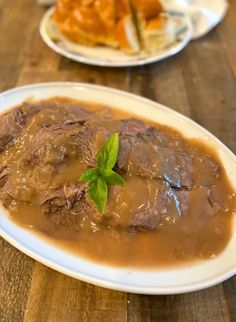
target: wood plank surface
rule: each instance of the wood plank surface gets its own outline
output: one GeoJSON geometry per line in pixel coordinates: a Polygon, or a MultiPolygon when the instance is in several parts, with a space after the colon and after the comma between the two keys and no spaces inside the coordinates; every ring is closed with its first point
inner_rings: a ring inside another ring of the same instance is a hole
{"type": "MultiPolygon", "coordinates": [[[[162,62],[143,67],[114,69],[88,66],[73,62],[54,53],[42,41],[39,35],[38,26],[45,9],[36,5],[35,0],[0,0],[0,91],[17,86],[39,82],[58,81],[74,81],[105,85],[135,93],[164,104],[190,117],[211,131],[236,153],[235,131],[236,124],[236,1],[230,0],[231,8],[222,24],[209,34],[201,39],[193,42],[183,51],[176,56],[162,62]]],[[[78,322],[82,321],[115,322],[166,322],[236,322],[236,276],[223,283],[206,290],[187,294],[171,296],[149,296],[129,294],[103,289],[65,276],[44,266],[21,253],[6,242],[0,238],[0,322],[78,322]]]]}

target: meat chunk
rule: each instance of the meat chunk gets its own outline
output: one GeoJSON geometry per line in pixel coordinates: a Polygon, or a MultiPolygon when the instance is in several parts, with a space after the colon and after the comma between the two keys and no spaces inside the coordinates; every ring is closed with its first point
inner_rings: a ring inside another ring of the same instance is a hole
{"type": "Polygon", "coordinates": [[[193,157],[194,175],[194,182],[196,186],[209,186],[214,185],[215,181],[220,178],[221,174],[221,170],[219,166],[210,158],[206,155],[198,151],[193,153],[193,157]]]}
{"type": "Polygon", "coordinates": [[[160,179],[165,181],[175,187],[190,187],[192,184],[192,177],[193,169],[191,157],[183,153],[174,152],[166,148],[159,147],[144,141],[142,138],[122,135],[120,141],[120,149],[118,157],[117,166],[121,171],[130,175],[138,175],[144,177],[160,179]]]}
{"type": "Polygon", "coordinates": [[[64,107],[68,114],[68,119],[70,119],[77,122],[80,122],[81,124],[85,122],[93,117],[95,113],[93,112],[78,106],[78,105],[67,105],[64,107]]]}
{"type": "Polygon", "coordinates": [[[26,152],[25,161],[26,163],[39,164],[58,164],[62,162],[67,158],[75,158],[78,152],[76,136],[79,131],[80,127],[77,122],[69,122],[65,123],[60,123],[52,125],[41,127],[32,140],[29,145],[29,147],[26,152]]]}
{"type": "Polygon", "coordinates": [[[147,208],[136,211],[130,228],[134,228],[137,230],[144,230],[142,231],[150,230],[154,230],[166,223],[169,224],[174,223],[180,219],[181,217],[186,215],[189,210],[190,204],[189,191],[176,191],[169,187],[165,185],[161,185],[158,190],[157,197],[155,203],[152,208],[146,207],[147,208]]]}
{"type": "Polygon", "coordinates": [[[149,128],[143,133],[138,132],[136,136],[133,135],[121,134],[120,141],[120,146],[117,164],[117,168],[130,175],[137,175],[150,178],[154,178],[163,180],[172,186],[178,188],[182,187],[190,189],[191,188],[203,185],[212,185],[219,177],[221,173],[220,168],[211,158],[197,150],[191,150],[190,147],[187,147],[185,141],[173,133],[171,134],[165,134],[165,132],[161,132],[157,129],[149,128]]]}
{"type": "Polygon", "coordinates": [[[9,167],[5,166],[1,166],[3,167],[0,167],[0,188],[2,188],[5,184],[8,179],[10,172],[10,171],[9,167]]]}
{"type": "Polygon", "coordinates": [[[120,121],[114,120],[94,118],[86,123],[78,134],[77,139],[78,144],[79,154],[81,158],[88,167],[92,167],[96,166],[96,157],[98,152],[102,147],[106,141],[107,138],[114,132],[119,131],[120,121]]]}
{"type": "Polygon", "coordinates": [[[171,151],[180,152],[186,152],[187,146],[185,142],[178,134],[174,132],[170,132],[167,130],[159,128],[152,127],[148,127],[145,132],[140,135],[144,141],[148,142],[147,143],[155,145],[161,147],[170,149],[171,151]]]}
{"type": "Polygon", "coordinates": [[[18,166],[11,169],[11,171],[7,177],[4,187],[5,192],[12,198],[19,201],[26,202],[33,202],[39,198],[43,192],[48,190],[49,188],[53,186],[52,178],[54,177],[55,171],[54,167],[49,164],[44,164],[39,166],[31,165],[30,166],[22,164],[18,164],[18,166]]]}
{"type": "Polygon", "coordinates": [[[69,184],[65,184],[65,185],[54,190],[46,192],[42,198],[40,202],[43,213],[49,216],[52,221],[57,225],[69,226],[75,229],[80,229],[78,228],[89,226],[93,223],[95,224],[101,221],[102,217],[97,211],[95,207],[86,196],[86,184],[79,185],[69,184]]]}
{"type": "Polygon", "coordinates": [[[193,190],[181,190],[170,188],[165,191],[162,195],[161,198],[165,207],[163,207],[164,211],[162,214],[162,220],[167,221],[168,223],[173,221],[173,215],[170,219],[170,214],[174,211],[180,216],[188,215],[191,220],[195,222],[196,218],[198,223],[202,224],[202,220],[204,220],[204,218],[211,217],[217,214],[220,210],[225,211],[226,205],[222,204],[215,199],[214,192],[211,187],[200,186],[192,189],[193,190]]]}
{"type": "Polygon", "coordinates": [[[129,229],[134,226],[144,229],[155,229],[158,225],[160,218],[158,212],[158,207],[159,195],[161,187],[161,184],[155,181],[138,177],[130,177],[124,186],[111,186],[109,190],[109,198],[104,217],[107,221],[107,225],[114,227],[122,227],[122,229],[129,229]]]}
{"type": "Polygon", "coordinates": [[[56,119],[62,121],[68,120],[73,121],[80,122],[82,123],[88,120],[95,115],[95,112],[89,110],[79,106],[78,102],[73,103],[72,101],[68,103],[68,100],[64,99],[61,100],[57,98],[52,98],[50,101],[46,100],[38,101],[27,101],[22,104],[24,110],[30,113],[33,111],[38,113],[37,119],[37,123],[43,125],[47,124],[49,125],[54,123],[56,119]]]}
{"type": "Polygon", "coordinates": [[[0,169],[0,198],[4,206],[7,207],[10,203],[12,201],[12,197],[7,193],[6,189],[6,185],[9,179],[11,170],[8,166],[2,166],[0,169]]]}
{"type": "MultiPolygon", "coordinates": [[[[190,145],[188,145],[186,141],[181,138],[178,134],[174,132],[169,132],[168,130],[151,127],[139,136],[146,142],[155,146],[159,149],[161,147],[180,154],[178,155],[188,154],[188,160],[192,162],[190,166],[190,162],[186,163],[188,164],[186,171],[190,170],[189,165],[191,168],[191,176],[192,186],[209,185],[213,184],[213,183],[217,177],[218,179],[221,173],[220,168],[212,159],[194,147],[190,145]]],[[[174,167],[174,164],[171,165],[174,167]]]]}
{"type": "Polygon", "coordinates": [[[107,221],[107,224],[113,227],[121,227],[128,230],[132,229],[139,230],[154,230],[158,228],[161,223],[168,221],[175,222],[182,216],[184,216],[189,208],[189,197],[184,195],[188,193],[184,191],[177,192],[167,185],[159,181],[137,177],[130,176],[124,186],[114,186],[110,187],[109,195],[109,199],[104,217],[107,221]]]}
{"type": "Polygon", "coordinates": [[[212,217],[217,214],[220,210],[225,211],[227,206],[224,202],[220,203],[220,199],[217,201],[215,198],[214,188],[212,187],[201,186],[188,192],[189,193],[190,203],[190,214],[194,212],[199,219],[200,223],[203,219],[208,217],[212,217]]]}
{"type": "Polygon", "coordinates": [[[141,121],[136,119],[118,120],[95,117],[87,122],[85,124],[78,135],[78,144],[80,152],[80,155],[82,159],[88,167],[92,167],[96,165],[96,157],[98,152],[102,147],[106,141],[106,140],[112,133],[117,132],[124,134],[128,134],[134,136],[144,131],[149,127],[145,123],[141,121]]]}
{"type": "Polygon", "coordinates": [[[23,128],[24,123],[25,125],[26,114],[22,112],[22,110],[18,108],[9,111],[2,115],[1,114],[0,121],[0,152],[2,152],[8,147],[13,144],[14,140],[15,139],[19,136],[23,128]]]}
{"type": "Polygon", "coordinates": [[[121,120],[120,125],[119,131],[121,134],[125,134],[133,136],[139,135],[144,133],[150,128],[149,125],[148,125],[142,121],[134,118],[130,118],[130,119],[121,120]]]}
{"type": "Polygon", "coordinates": [[[75,185],[71,186],[66,186],[65,184],[65,186],[57,188],[57,189],[47,192],[42,197],[40,201],[44,213],[47,214],[61,213],[67,209],[72,209],[72,208],[76,202],[79,202],[82,198],[85,192],[80,186],[76,187],[75,185]]]}

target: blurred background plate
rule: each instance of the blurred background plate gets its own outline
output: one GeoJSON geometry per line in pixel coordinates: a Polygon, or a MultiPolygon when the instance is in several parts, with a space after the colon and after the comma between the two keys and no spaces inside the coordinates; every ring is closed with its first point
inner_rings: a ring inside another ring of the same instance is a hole
{"type": "Polygon", "coordinates": [[[201,37],[205,35],[209,32],[222,21],[228,9],[229,5],[227,0],[165,0],[165,7],[170,10],[180,9],[185,12],[190,16],[192,22],[193,28],[192,35],[192,39],[196,39],[201,37]]]}
{"type": "Polygon", "coordinates": [[[117,49],[113,49],[102,46],[90,47],[71,42],[59,33],[54,23],[51,18],[54,8],[50,8],[42,18],[40,26],[40,33],[43,40],[50,48],[59,54],[75,61],[92,65],[103,66],[117,67],[138,66],[160,61],[178,53],[188,44],[192,37],[192,25],[188,14],[177,10],[170,12],[172,18],[176,23],[176,41],[170,43],[153,54],[142,52],[137,55],[129,55],[117,49]]]}

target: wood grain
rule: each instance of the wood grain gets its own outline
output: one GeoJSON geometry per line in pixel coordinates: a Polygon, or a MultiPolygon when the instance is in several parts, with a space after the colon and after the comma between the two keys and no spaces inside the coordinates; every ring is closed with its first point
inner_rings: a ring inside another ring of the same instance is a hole
{"type": "Polygon", "coordinates": [[[173,321],[180,322],[185,321],[198,322],[202,321],[215,322],[222,322],[229,321],[229,316],[226,299],[225,301],[222,285],[220,285],[207,290],[188,294],[171,296],[149,296],[131,295],[129,299],[130,300],[130,304],[128,308],[128,313],[129,321],[136,322],[147,321],[145,322],[158,321],[173,321]]]}
{"type": "Polygon", "coordinates": [[[24,321],[29,322],[33,321],[40,322],[48,321],[52,322],[63,321],[105,321],[110,322],[126,321],[126,299],[127,297],[125,293],[116,292],[96,287],[90,284],[87,284],[56,272],[38,263],[37,262],[32,277],[32,282],[29,294],[29,298],[26,309],[24,321]]]}
{"type": "Polygon", "coordinates": [[[227,15],[227,19],[225,19],[220,27],[221,28],[217,28],[217,35],[218,33],[220,39],[221,45],[225,52],[225,54],[229,61],[229,66],[231,69],[235,79],[236,79],[236,58],[235,60],[236,54],[236,36],[235,38],[236,22],[235,16],[236,8],[236,3],[234,0],[230,0],[230,10],[227,15]]]}
{"type": "MultiPolygon", "coordinates": [[[[33,0],[0,0],[0,90],[31,83],[53,81],[77,81],[105,85],[135,93],[164,104],[192,118],[212,132],[236,153],[235,131],[236,125],[236,41],[235,33],[236,27],[236,2],[231,0],[231,9],[222,24],[204,38],[193,42],[181,53],[165,61],[143,67],[118,69],[93,67],[75,63],[54,53],[40,39],[38,27],[44,8],[38,7],[33,0]]],[[[79,321],[120,322],[230,322],[236,321],[236,276],[224,283],[206,290],[188,294],[169,296],[146,296],[122,293],[93,286],[60,274],[34,261],[21,253],[0,238],[0,322],[75,322],[79,321]]]]}

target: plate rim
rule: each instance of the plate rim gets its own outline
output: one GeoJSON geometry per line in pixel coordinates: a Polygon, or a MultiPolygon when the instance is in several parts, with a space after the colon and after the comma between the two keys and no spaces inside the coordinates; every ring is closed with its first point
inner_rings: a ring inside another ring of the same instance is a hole
{"type": "MultiPolygon", "coordinates": [[[[54,262],[39,253],[36,253],[16,239],[13,236],[2,230],[0,225],[0,236],[1,236],[12,245],[25,254],[45,265],[59,272],[67,275],[98,286],[120,291],[141,294],[160,295],[175,294],[179,294],[191,292],[207,288],[222,282],[236,274],[236,266],[230,270],[220,275],[207,280],[203,280],[194,284],[187,284],[181,287],[177,286],[173,287],[145,287],[124,285],[122,286],[118,281],[114,282],[86,275],[85,272],[82,274],[61,266],[60,264],[54,262]]],[[[173,110],[163,105],[143,97],[120,90],[115,89],[108,87],[83,83],[69,82],[51,82],[47,83],[39,83],[21,86],[5,91],[0,94],[0,102],[9,95],[29,89],[42,89],[46,87],[74,87],[85,88],[92,91],[93,89],[117,94],[125,97],[142,101],[147,104],[160,107],[160,109],[168,111],[189,122],[212,137],[229,155],[235,162],[235,156],[232,151],[217,138],[207,130],[189,118],[180,113],[173,110]]]]}
{"type": "Polygon", "coordinates": [[[46,24],[54,9],[55,11],[55,6],[52,6],[44,13],[41,19],[39,27],[39,32],[42,39],[46,45],[56,53],[73,61],[89,65],[103,67],[117,67],[115,68],[128,67],[143,66],[149,64],[155,63],[171,57],[177,54],[183,50],[188,44],[192,39],[192,33],[193,29],[191,21],[189,16],[183,11],[180,10],[178,11],[184,14],[188,22],[188,31],[189,29],[188,35],[185,40],[171,50],[171,52],[167,54],[166,53],[160,56],[154,56],[147,58],[136,60],[118,62],[98,60],[86,56],[78,55],[72,53],[58,46],[50,38],[46,30],[46,24]]]}

